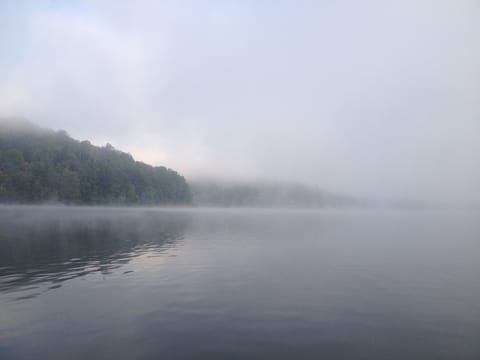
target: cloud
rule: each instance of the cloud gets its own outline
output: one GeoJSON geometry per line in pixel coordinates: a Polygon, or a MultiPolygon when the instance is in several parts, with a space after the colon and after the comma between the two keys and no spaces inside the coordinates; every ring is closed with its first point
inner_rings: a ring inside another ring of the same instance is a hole
{"type": "Polygon", "coordinates": [[[473,1],[426,1],[366,2],[342,1],[331,3],[282,1],[273,3],[245,2],[161,2],[153,1],[131,2],[87,1],[59,6],[49,1],[4,9],[18,21],[1,25],[9,36],[0,40],[10,57],[0,62],[0,113],[25,116],[44,125],[66,129],[75,137],[92,139],[96,143],[109,142],[148,162],[165,164],[191,176],[258,177],[305,181],[336,190],[368,195],[437,198],[460,200],[480,199],[480,169],[475,160],[480,148],[476,135],[480,130],[480,43],[479,6],[473,1]]]}

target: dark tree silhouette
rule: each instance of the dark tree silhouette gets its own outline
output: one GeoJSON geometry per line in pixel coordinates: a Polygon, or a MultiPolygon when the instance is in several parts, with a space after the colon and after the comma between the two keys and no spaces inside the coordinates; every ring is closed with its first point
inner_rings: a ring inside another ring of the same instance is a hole
{"type": "Polygon", "coordinates": [[[31,123],[17,120],[13,121],[1,120],[0,125],[0,202],[33,203],[49,201],[76,204],[191,204],[190,188],[186,180],[175,171],[161,166],[155,167],[134,160],[130,154],[119,151],[109,144],[104,147],[97,147],[86,141],[80,142],[72,138],[64,131],[55,131],[38,127],[31,123]]]}

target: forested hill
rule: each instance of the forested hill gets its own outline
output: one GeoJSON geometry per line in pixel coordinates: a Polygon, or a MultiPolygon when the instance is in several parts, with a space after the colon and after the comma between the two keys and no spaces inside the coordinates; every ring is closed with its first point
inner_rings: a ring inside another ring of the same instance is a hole
{"type": "Polygon", "coordinates": [[[130,154],[119,151],[108,144],[104,147],[97,147],[86,141],[78,141],[72,138],[64,131],[55,131],[38,127],[28,122],[0,119],[0,203],[27,203],[56,202],[76,204],[143,204],[147,205],[170,204],[191,204],[191,193],[186,180],[175,171],[162,167],[154,167],[134,160],[130,154]]]}
{"type": "Polygon", "coordinates": [[[236,182],[221,182],[209,180],[194,180],[190,182],[193,198],[194,205],[204,206],[223,207],[280,207],[303,208],[338,207],[360,207],[365,205],[364,201],[353,197],[330,193],[316,187],[295,183],[272,182],[264,181],[236,182]]]}

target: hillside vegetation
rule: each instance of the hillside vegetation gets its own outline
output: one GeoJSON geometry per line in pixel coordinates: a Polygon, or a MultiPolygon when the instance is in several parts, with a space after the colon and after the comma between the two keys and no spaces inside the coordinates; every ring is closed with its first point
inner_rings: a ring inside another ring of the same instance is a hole
{"type": "Polygon", "coordinates": [[[192,180],[190,183],[194,204],[201,206],[224,207],[280,207],[303,208],[338,207],[349,206],[362,206],[362,202],[351,197],[334,194],[325,191],[317,187],[296,183],[275,182],[269,181],[250,181],[238,182],[203,180],[192,180]]]}
{"type": "Polygon", "coordinates": [[[154,167],[135,160],[130,154],[118,150],[109,144],[103,147],[94,146],[88,141],[78,141],[70,137],[66,132],[40,128],[29,122],[3,119],[0,123],[0,202],[22,203],[58,202],[76,204],[144,204],[148,205],[167,204],[189,204],[191,200],[190,189],[185,179],[173,170],[163,167],[154,167]]]}

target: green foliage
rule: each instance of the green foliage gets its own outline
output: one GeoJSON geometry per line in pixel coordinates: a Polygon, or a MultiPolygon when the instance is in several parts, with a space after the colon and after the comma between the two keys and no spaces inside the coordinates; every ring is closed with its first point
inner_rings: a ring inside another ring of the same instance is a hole
{"type": "Polygon", "coordinates": [[[147,205],[168,204],[189,204],[191,200],[190,189],[185,179],[173,170],[162,167],[154,167],[134,160],[131,155],[117,150],[110,143],[103,147],[94,146],[88,141],[80,142],[68,136],[67,132],[39,128],[27,122],[5,122],[0,122],[0,202],[13,202],[30,203],[52,201],[75,204],[143,204],[147,205]]]}

